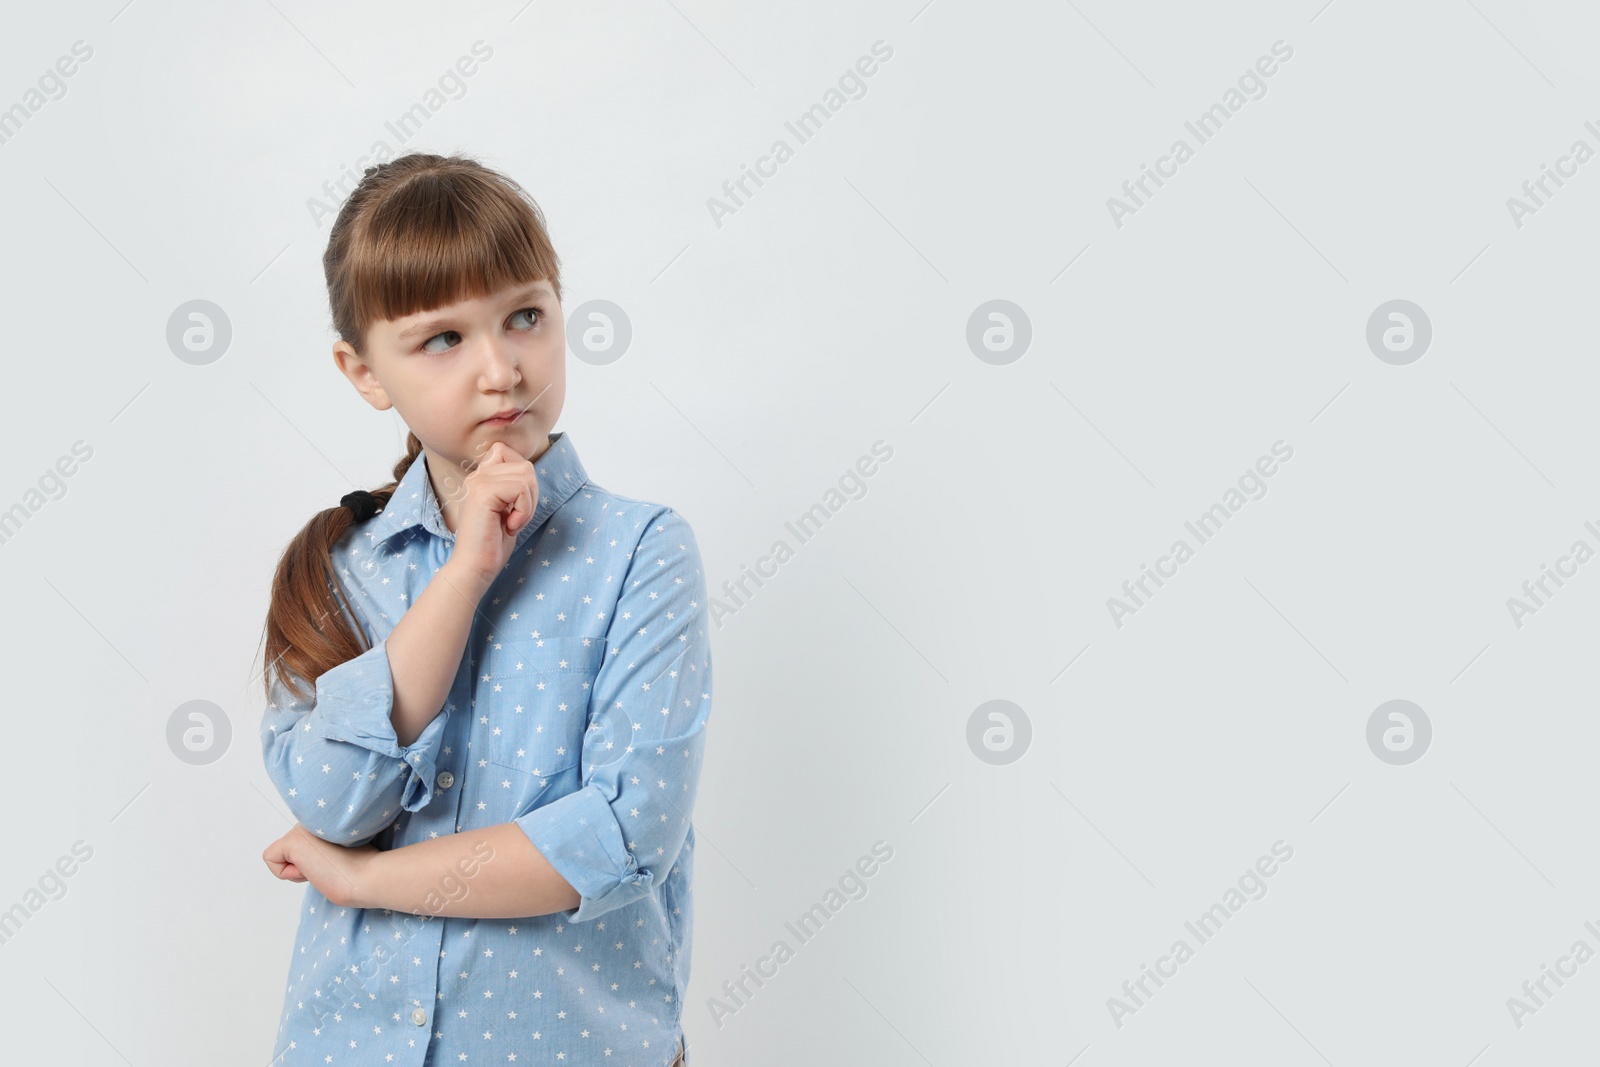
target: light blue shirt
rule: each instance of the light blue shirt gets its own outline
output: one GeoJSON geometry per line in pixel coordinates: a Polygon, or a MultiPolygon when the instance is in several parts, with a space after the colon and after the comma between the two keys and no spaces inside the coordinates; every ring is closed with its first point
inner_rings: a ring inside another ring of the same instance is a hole
{"type": "Polygon", "coordinates": [[[411,745],[401,747],[390,720],[395,691],[386,646],[389,632],[451,554],[455,536],[445,527],[422,454],[409,466],[385,511],[351,526],[334,550],[335,569],[371,649],[319,676],[310,707],[277,687],[261,722],[265,768],[299,823],[332,843],[390,848],[498,824],[515,823],[582,897],[572,911],[518,919],[441,918],[442,901],[466,896],[494,858],[467,872],[446,872],[415,912],[335,907],[308,882],[290,964],[274,1065],[556,1064],[669,1067],[683,1038],[682,1007],[690,972],[694,836],[691,814],[701,770],[712,688],[707,599],[697,543],[688,522],[671,508],[618,495],[591,482],[567,433],[557,433],[534,464],[541,492],[533,519],[518,532],[511,560],[478,605],[463,658],[442,710],[411,745]]]}

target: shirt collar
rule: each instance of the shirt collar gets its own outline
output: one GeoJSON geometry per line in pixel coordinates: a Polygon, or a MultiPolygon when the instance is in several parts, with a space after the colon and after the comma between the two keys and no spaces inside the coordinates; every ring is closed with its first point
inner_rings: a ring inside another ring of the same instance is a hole
{"type": "MultiPolygon", "coordinates": [[[[446,526],[427,470],[425,453],[419,453],[401,478],[387,506],[371,520],[367,533],[374,547],[394,536],[420,526],[444,540],[453,543],[454,535],[446,526]]],[[[515,543],[518,547],[589,480],[568,432],[548,434],[549,446],[533,464],[539,484],[539,498],[533,518],[519,530],[515,543]]]]}

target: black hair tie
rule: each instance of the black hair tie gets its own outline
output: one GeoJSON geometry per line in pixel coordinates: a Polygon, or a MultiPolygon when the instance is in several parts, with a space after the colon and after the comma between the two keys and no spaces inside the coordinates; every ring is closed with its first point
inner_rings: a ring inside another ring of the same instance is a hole
{"type": "Polygon", "coordinates": [[[382,504],[378,498],[370,492],[365,490],[356,490],[345,495],[340,501],[341,505],[352,510],[357,521],[363,521],[371,517],[382,509],[382,504]]]}

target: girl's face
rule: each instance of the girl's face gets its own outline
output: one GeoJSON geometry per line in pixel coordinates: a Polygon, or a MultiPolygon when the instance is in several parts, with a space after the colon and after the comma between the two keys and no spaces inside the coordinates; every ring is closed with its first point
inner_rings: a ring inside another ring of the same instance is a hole
{"type": "Polygon", "coordinates": [[[334,345],[335,361],[364,397],[378,410],[396,409],[411,431],[423,442],[436,487],[444,488],[472,469],[494,441],[500,440],[528,460],[542,454],[565,401],[565,340],[562,310],[549,281],[542,280],[402,318],[374,323],[368,330],[366,357],[360,356],[343,340],[334,345]],[[485,422],[506,411],[520,413],[513,421],[485,422]],[[446,486],[437,486],[443,473],[446,486]]]}

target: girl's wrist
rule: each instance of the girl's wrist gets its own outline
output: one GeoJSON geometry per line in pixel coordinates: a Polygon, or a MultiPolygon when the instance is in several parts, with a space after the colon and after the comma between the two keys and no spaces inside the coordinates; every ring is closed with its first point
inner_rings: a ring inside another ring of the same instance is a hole
{"type": "Polygon", "coordinates": [[[445,563],[436,574],[435,578],[445,578],[453,589],[469,600],[474,610],[493,583],[493,578],[476,573],[471,567],[452,556],[445,563]]]}
{"type": "Polygon", "coordinates": [[[347,874],[345,891],[346,899],[341,902],[344,907],[362,909],[383,907],[381,890],[383,879],[381,859],[388,853],[377,850],[362,850],[351,852],[349,864],[345,865],[347,874]]]}

